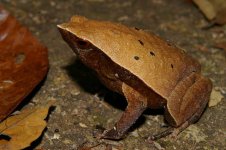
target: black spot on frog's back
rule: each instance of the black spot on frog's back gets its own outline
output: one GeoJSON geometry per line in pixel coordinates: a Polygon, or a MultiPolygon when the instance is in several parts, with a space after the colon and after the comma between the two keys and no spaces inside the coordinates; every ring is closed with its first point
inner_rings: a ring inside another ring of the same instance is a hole
{"type": "Polygon", "coordinates": [[[134,29],[138,31],[141,30],[139,28],[135,27],[134,29]]]}
{"type": "Polygon", "coordinates": [[[138,40],[141,45],[143,46],[144,45],[143,41],[139,40],[138,40]]]}
{"type": "Polygon", "coordinates": [[[135,61],[136,60],[137,60],[141,59],[137,56],[134,56],[135,61]]]}
{"type": "Polygon", "coordinates": [[[153,56],[155,56],[155,53],[152,51],[150,51],[150,55],[153,56]]]}
{"type": "Polygon", "coordinates": [[[172,63],[171,66],[172,70],[174,67],[174,65],[172,63]]]}

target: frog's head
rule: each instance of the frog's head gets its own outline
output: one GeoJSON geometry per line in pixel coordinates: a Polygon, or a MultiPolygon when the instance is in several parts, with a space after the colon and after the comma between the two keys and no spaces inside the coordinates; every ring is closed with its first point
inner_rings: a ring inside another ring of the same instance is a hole
{"type": "Polygon", "coordinates": [[[90,43],[90,42],[87,41],[80,38],[79,38],[72,33],[67,27],[67,24],[62,24],[57,26],[63,38],[69,45],[76,54],[78,55],[82,52],[87,52],[93,49],[90,43]]]}

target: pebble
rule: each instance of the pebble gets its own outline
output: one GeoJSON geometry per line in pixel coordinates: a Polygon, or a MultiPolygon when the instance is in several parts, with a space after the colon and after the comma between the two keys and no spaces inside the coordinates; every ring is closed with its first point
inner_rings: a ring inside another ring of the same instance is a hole
{"type": "Polygon", "coordinates": [[[83,128],[87,128],[88,126],[87,125],[83,123],[79,123],[79,126],[83,128]]]}
{"type": "Polygon", "coordinates": [[[60,135],[61,134],[55,133],[51,139],[60,139],[60,135]]]}
{"type": "Polygon", "coordinates": [[[65,144],[71,144],[73,142],[69,139],[66,139],[62,142],[65,144]]]}
{"type": "Polygon", "coordinates": [[[138,131],[136,130],[132,132],[131,135],[135,137],[139,137],[138,131]]]}

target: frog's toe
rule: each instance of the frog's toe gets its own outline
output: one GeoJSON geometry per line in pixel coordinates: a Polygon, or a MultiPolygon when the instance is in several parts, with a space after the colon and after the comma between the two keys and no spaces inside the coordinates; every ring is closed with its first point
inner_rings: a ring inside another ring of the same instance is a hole
{"type": "MultiPolygon", "coordinates": [[[[181,132],[190,125],[190,120],[187,121],[178,127],[170,127],[165,130],[162,132],[158,133],[154,135],[150,135],[152,136],[148,137],[148,141],[154,141],[159,139],[163,137],[165,137],[169,135],[171,138],[176,139],[179,133],[181,132]]],[[[194,117],[190,118],[190,119],[194,119],[192,118],[194,117]]]]}
{"type": "Polygon", "coordinates": [[[102,134],[97,137],[97,138],[102,139],[106,139],[117,140],[121,139],[123,134],[121,134],[117,131],[115,127],[109,130],[105,130],[102,134]]]}
{"type": "Polygon", "coordinates": [[[173,133],[175,129],[176,128],[170,127],[168,128],[162,132],[158,133],[154,135],[149,136],[147,140],[150,142],[153,141],[157,140],[161,138],[169,135],[173,133]]]}

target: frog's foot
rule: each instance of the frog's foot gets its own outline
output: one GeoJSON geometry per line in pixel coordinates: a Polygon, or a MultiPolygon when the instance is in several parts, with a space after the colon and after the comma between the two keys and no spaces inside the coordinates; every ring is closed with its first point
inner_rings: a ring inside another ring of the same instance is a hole
{"type": "Polygon", "coordinates": [[[154,135],[149,136],[147,140],[150,142],[157,140],[163,137],[165,137],[173,133],[174,128],[173,127],[169,127],[169,128],[165,130],[162,132],[158,133],[154,135]]]}
{"type": "Polygon", "coordinates": [[[170,137],[174,138],[178,137],[176,136],[185,129],[191,124],[195,123],[199,118],[203,110],[204,109],[201,109],[194,114],[194,115],[181,125],[180,126],[175,128],[176,127],[170,127],[165,130],[162,132],[156,134],[149,137],[148,136],[148,141],[154,141],[166,136],[170,135],[170,137]]]}
{"type": "Polygon", "coordinates": [[[96,135],[96,138],[101,139],[107,139],[118,140],[122,138],[123,136],[123,134],[117,131],[116,127],[113,127],[113,128],[109,130],[105,130],[102,134],[96,135]]]}
{"type": "Polygon", "coordinates": [[[177,135],[191,124],[195,123],[200,117],[204,110],[208,101],[212,87],[210,80],[195,73],[193,73],[178,84],[172,92],[168,100],[167,107],[165,114],[165,117],[167,121],[168,121],[170,125],[175,126],[170,128],[169,128],[165,131],[156,135],[150,137],[149,139],[151,140],[155,140],[168,135],[170,134],[174,137],[178,136],[177,135]]]}
{"type": "Polygon", "coordinates": [[[128,102],[128,105],[125,111],[122,115],[119,121],[117,122],[113,128],[109,130],[105,130],[101,135],[97,136],[97,138],[102,139],[107,139],[118,140],[122,138],[125,134],[126,132],[135,122],[147,107],[147,99],[137,91],[124,83],[123,84],[122,86],[123,92],[128,102]]]}
{"type": "Polygon", "coordinates": [[[167,128],[167,129],[162,132],[156,134],[148,137],[148,141],[154,141],[159,139],[163,137],[165,137],[169,135],[174,138],[176,138],[179,133],[181,132],[190,125],[189,122],[190,121],[187,121],[180,126],[176,128],[172,127],[167,128]]]}

